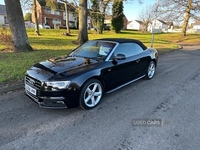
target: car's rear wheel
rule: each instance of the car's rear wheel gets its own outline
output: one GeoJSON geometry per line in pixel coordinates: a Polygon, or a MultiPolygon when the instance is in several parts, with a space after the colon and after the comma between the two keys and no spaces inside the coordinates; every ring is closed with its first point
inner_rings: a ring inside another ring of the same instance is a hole
{"type": "Polygon", "coordinates": [[[148,66],[148,67],[146,75],[147,80],[148,79],[152,79],[154,77],[156,69],[156,66],[154,61],[151,61],[148,66]]]}
{"type": "Polygon", "coordinates": [[[95,79],[91,79],[87,81],[83,86],[80,96],[79,101],[80,99],[80,106],[85,109],[91,109],[97,106],[99,103],[102,97],[103,93],[103,88],[101,82],[99,82],[99,81],[95,79]]]}

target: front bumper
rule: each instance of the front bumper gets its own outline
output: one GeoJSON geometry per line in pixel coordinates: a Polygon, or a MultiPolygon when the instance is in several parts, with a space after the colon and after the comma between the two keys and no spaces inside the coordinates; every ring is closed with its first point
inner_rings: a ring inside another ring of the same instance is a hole
{"type": "Polygon", "coordinates": [[[36,98],[32,96],[29,92],[25,90],[25,94],[40,106],[40,107],[45,108],[58,109],[67,108],[67,106],[64,101],[66,99],[63,97],[40,97],[36,99],[36,98]]]}
{"type": "Polygon", "coordinates": [[[25,94],[29,97],[41,107],[44,108],[50,108],[54,109],[65,108],[71,108],[79,106],[79,104],[80,88],[75,84],[71,84],[71,85],[68,89],[56,90],[47,89],[43,87],[43,82],[30,76],[26,75],[24,85],[25,90],[25,94]]]}

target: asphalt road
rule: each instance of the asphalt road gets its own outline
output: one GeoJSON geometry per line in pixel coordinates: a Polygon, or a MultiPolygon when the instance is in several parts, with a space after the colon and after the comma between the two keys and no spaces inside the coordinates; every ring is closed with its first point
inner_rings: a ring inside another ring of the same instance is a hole
{"type": "Polygon", "coordinates": [[[0,150],[35,150],[39,149],[58,150],[62,149],[71,150],[162,150],[199,150],[200,144],[200,53],[200,46],[190,46],[180,50],[164,54],[160,56],[156,74],[154,78],[148,81],[143,79],[113,93],[104,96],[102,101],[99,106],[92,110],[87,111],[79,108],[71,109],[53,110],[40,108],[28,98],[24,94],[23,90],[14,91],[6,94],[0,95],[0,150]],[[158,119],[162,119],[162,126],[153,125],[158,119]],[[137,119],[143,122],[143,124],[136,126],[137,119]],[[154,119],[153,122],[148,123],[149,119],[154,119]]]}

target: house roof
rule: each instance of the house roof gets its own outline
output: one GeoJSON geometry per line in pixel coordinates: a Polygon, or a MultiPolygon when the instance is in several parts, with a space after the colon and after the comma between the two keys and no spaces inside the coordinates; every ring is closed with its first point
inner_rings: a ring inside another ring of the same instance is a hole
{"type": "Polygon", "coordinates": [[[129,24],[133,21],[128,21],[128,25],[129,24]]]}
{"type": "Polygon", "coordinates": [[[144,22],[138,20],[134,20],[140,24],[144,24],[144,22]]]}
{"type": "MultiPolygon", "coordinates": [[[[143,22],[138,20],[134,20],[141,25],[145,23],[143,22]]],[[[128,24],[132,23],[134,21],[128,21],[128,24]]]]}
{"type": "Polygon", "coordinates": [[[157,18],[158,21],[164,24],[168,24],[162,20],[158,19],[157,18]]]}
{"type": "Polygon", "coordinates": [[[166,24],[169,26],[173,26],[173,22],[167,22],[166,24]]]}
{"type": "Polygon", "coordinates": [[[106,15],[105,18],[107,20],[111,20],[112,18],[112,16],[110,15],[106,15]]]}
{"type": "Polygon", "coordinates": [[[200,21],[194,21],[196,22],[192,25],[200,25],[200,21]]]}
{"type": "Polygon", "coordinates": [[[6,15],[6,10],[5,5],[0,5],[0,15],[6,15]]]}

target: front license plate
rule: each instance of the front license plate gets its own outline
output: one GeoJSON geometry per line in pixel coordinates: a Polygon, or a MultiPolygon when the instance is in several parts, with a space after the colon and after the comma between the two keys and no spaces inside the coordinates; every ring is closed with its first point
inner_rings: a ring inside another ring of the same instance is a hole
{"type": "Polygon", "coordinates": [[[26,84],[25,85],[25,89],[32,94],[36,96],[36,89],[35,89],[30,86],[26,84]]]}

